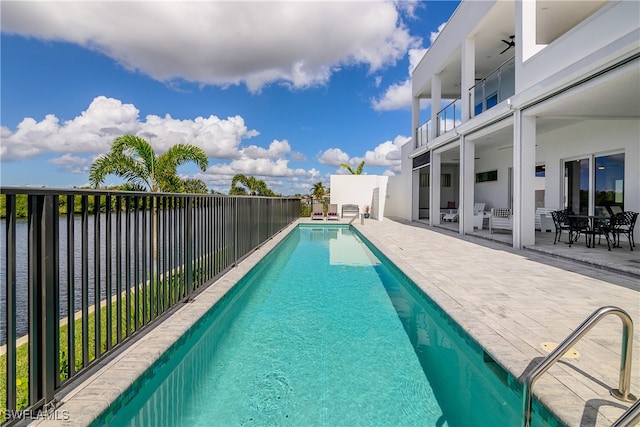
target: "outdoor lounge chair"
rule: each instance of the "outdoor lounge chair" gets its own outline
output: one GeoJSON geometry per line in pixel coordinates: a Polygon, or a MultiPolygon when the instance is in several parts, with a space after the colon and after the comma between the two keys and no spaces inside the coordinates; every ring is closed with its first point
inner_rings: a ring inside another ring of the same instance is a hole
{"type": "Polygon", "coordinates": [[[442,221],[453,222],[457,222],[459,214],[457,209],[447,209],[442,217],[442,221]]]}
{"type": "Polygon", "coordinates": [[[337,204],[330,204],[328,208],[327,215],[327,220],[339,220],[339,218],[337,204]]]}
{"type": "Polygon", "coordinates": [[[311,215],[311,219],[314,220],[324,220],[324,208],[322,203],[313,203],[313,209],[311,215]]]}

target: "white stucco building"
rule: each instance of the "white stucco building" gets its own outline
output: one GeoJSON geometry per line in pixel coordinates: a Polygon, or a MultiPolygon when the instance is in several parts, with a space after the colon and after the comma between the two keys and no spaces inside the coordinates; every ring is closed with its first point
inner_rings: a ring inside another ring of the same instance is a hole
{"type": "Polygon", "coordinates": [[[337,205],[338,213],[342,212],[342,206],[346,204],[352,204],[358,206],[360,213],[364,213],[368,207],[371,218],[382,221],[383,217],[383,213],[389,213],[385,208],[388,180],[388,176],[374,175],[330,175],[330,203],[337,205]]]}
{"type": "MultiPolygon", "coordinates": [[[[517,248],[535,244],[535,212],[538,207],[570,210],[585,215],[597,214],[608,205],[616,205],[627,211],[640,211],[640,1],[595,1],[488,0],[462,2],[416,68],[412,77],[412,139],[402,147],[402,187],[409,194],[400,216],[410,220],[427,219],[432,226],[441,221],[440,210],[454,204],[459,210],[459,233],[474,232],[474,203],[485,203],[485,208],[511,208],[513,215],[513,246],[517,248]],[[426,110],[420,108],[426,101],[433,105],[430,117],[421,116],[426,110]]],[[[640,226],[635,229],[635,241],[640,241],[640,226]]]]}

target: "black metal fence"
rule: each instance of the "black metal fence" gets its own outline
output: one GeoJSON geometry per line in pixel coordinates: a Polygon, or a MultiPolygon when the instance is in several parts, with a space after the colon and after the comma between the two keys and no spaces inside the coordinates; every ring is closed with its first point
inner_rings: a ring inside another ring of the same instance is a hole
{"type": "Polygon", "coordinates": [[[229,196],[44,189],[0,188],[0,208],[4,213],[0,255],[2,259],[0,301],[0,384],[4,383],[4,393],[0,397],[0,413],[4,412],[4,421],[16,418],[7,415],[36,410],[50,404],[59,389],[92,366],[110,352],[205,287],[300,215],[300,200],[295,198],[233,197],[229,196]]]}

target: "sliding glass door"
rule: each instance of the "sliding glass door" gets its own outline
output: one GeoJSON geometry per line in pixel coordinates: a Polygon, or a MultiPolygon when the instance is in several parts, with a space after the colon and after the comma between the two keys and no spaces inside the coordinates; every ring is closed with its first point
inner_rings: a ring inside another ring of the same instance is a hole
{"type": "Polygon", "coordinates": [[[595,157],[595,214],[604,213],[607,211],[612,211],[613,206],[619,207],[619,210],[624,211],[624,153],[595,157]]]}
{"type": "Polygon", "coordinates": [[[564,187],[565,192],[564,203],[564,208],[575,214],[584,215],[588,215],[589,211],[589,168],[590,158],[583,158],[575,160],[566,161],[564,167],[564,187]]]}
{"type": "Polygon", "coordinates": [[[612,207],[616,206],[624,211],[624,152],[599,156],[594,155],[587,157],[564,161],[564,208],[576,214],[585,215],[602,215],[610,212],[612,207]]]}

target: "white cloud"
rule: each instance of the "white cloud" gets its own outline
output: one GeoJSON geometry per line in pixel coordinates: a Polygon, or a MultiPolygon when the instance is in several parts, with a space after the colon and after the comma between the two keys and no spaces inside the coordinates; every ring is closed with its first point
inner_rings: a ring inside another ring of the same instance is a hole
{"type": "Polygon", "coordinates": [[[90,48],[110,57],[128,69],[142,72],[157,80],[172,83],[185,81],[222,86],[245,83],[251,92],[259,92],[264,85],[276,82],[283,82],[296,88],[325,84],[335,70],[343,66],[364,64],[373,72],[400,59],[419,40],[411,36],[399,17],[398,8],[410,16],[417,3],[368,2],[227,2],[209,1],[179,2],[121,2],[99,1],[75,2],[3,2],[1,21],[3,32],[48,40],[69,42],[90,48]]]}
{"type": "Polygon", "coordinates": [[[349,160],[349,155],[340,149],[336,148],[326,149],[318,158],[318,161],[322,164],[333,166],[339,166],[343,163],[347,163],[349,160]]]}
{"type": "MultiPolygon", "coordinates": [[[[422,48],[414,48],[408,50],[409,66],[407,79],[401,82],[391,84],[379,98],[375,98],[371,100],[372,108],[377,111],[390,111],[411,108],[412,103],[411,90],[412,92],[411,76],[413,72],[426,53],[428,49],[422,48]]],[[[440,25],[437,32],[431,32],[430,37],[430,44],[434,41],[446,24],[446,22],[440,25]]],[[[421,103],[421,107],[427,106],[427,103],[421,103]]]]}
{"type": "Polygon", "coordinates": [[[1,136],[2,160],[6,161],[31,158],[46,152],[69,153],[104,153],[108,151],[114,138],[126,134],[135,134],[148,140],[157,152],[161,153],[177,143],[189,143],[200,147],[212,158],[236,158],[240,156],[238,149],[242,139],[254,137],[260,133],[254,130],[248,130],[242,117],[238,116],[221,119],[213,115],[207,118],[199,117],[193,120],[177,120],[168,115],[161,117],[154,115],[148,115],[145,121],[139,121],[139,111],[133,104],[124,104],[116,99],[99,96],[94,99],[86,110],[72,120],[61,123],[55,115],[49,114],[39,122],[32,118],[24,118],[14,132],[3,126],[1,136]]]}
{"type": "Polygon", "coordinates": [[[290,146],[287,140],[280,141],[274,140],[270,144],[268,149],[252,145],[246,148],[240,150],[241,155],[251,159],[259,159],[263,158],[272,159],[277,159],[282,157],[290,152],[291,150],[290,146]]]}
{"type": "Polygon", "coordinates": [[[399,135],[394,138],[393,142],[389,140],[378,145],[372,150],[368,150],[363,157],[356,157],[351,159],[351,163],[355,165],[359,164],[363,159],[365,162],[365,171],[367,166],[400,166],[400,159],[401,147],[409,138],[405,136],[399,135]]]}
{"type": "MultiPolygon", "coordinates": [[[[158,155],[177,143],[188,143],[201,147],[210,159],[224,160],[209,167],[206,172],[199,172],[194,176],[201,179],[218,191],[227,192],[233,176],[239,173],[264,179],[273,190],[284,194],[307,193],[320,174],[316,169],[289,168],[289,158],[299,162],[307,161],[303,153],[293,151],[288,140],[273,140],[266,148],[252,144],[245,147],[241,145],[243,140],[259,135],[257,130],[248,130],[241,115],[223,119],[213,116],[181,120],[175,119],[170,116],[147,115],[145,122],[138,119],[139,111],[131,104],[124,104],[116,99],[99,96],[93,100],[87,109],[74,119],[62,123],[52,113],[39,122],[32,118],[25,118],[15,131],[3,126],[0,130],[1,141],[0,151],[1,161],[22,160],[46,154],[57,153],[61,155],[48,159],[47,163],[59,166],[59,171],[73,173],[87,173],[91,164],[97,156],[107,152],[115,138],[128,133],[138,135],[150,142],[158,155]]],[[[348,161],[348,155],[344,154],[344,159],[348,161]]]]}
{"type": "Polygon", "coordinates": [[[222,163],[211,166],[204,172],[198,173],[194,176],[202,180],[215,190],[224,193],[229,191],[232,178],[237,174],[252,176],[265,181],[271,190],[288,195],[298,193],[305,194],[309,193],[311,186],[318,180],[319,172],[314,168],[307,170],[300,168],[293,169],[288,167],[288,160],[284,158],[274,159],[263,158],[255,159],[245,157],[226,163],[222,163]]]}
{"type": "Polygon", "coordinates": [[[434,44],[433,43],[440,33],[444,28],[446,26],[446,22],[442,23],[442,25],[441,23],[436,32],[431,32],[430,35],[430,44],[434,44]]]}
{"type": "Polygon", "coordinates": [[[408,71],[409,77],[405,80],[399,83],[395,83],[390,85],[382,96],[377,99],[372,99],[372,106],[375,111],[389,111],[410,108],[412,104],[411,95],[412,86],[411,79],[411,74],[426,53],[427,49],[410,49],[408,53],[409,59],[409,67],[408,71]]]}
{"type": "Polygon", "coordinates": [[[396,83],[389,86],[380,98],[372,100],[372,106],[375,111],[389,111],[410,108],[412,104],[411,97],[411,80],[409,79],[401,83],[396,83]]]}
{"type": "Polygon", "coordinates": [[[75,156],[71,154],[65,154],[63,156],[51,159],[46,162],[48,163],[60,166],[60,170],[66,172],[79,174],[88,172],[93,159],[88,158],[84,157],[75,156]]]}
{"type": "Polygon", "coordinates": [[[394,0],[394,2],[400,11],[401,11],[409,18],[416,18],[415,11],[419,8],[424,6],[419,0],[394,0]]]}

